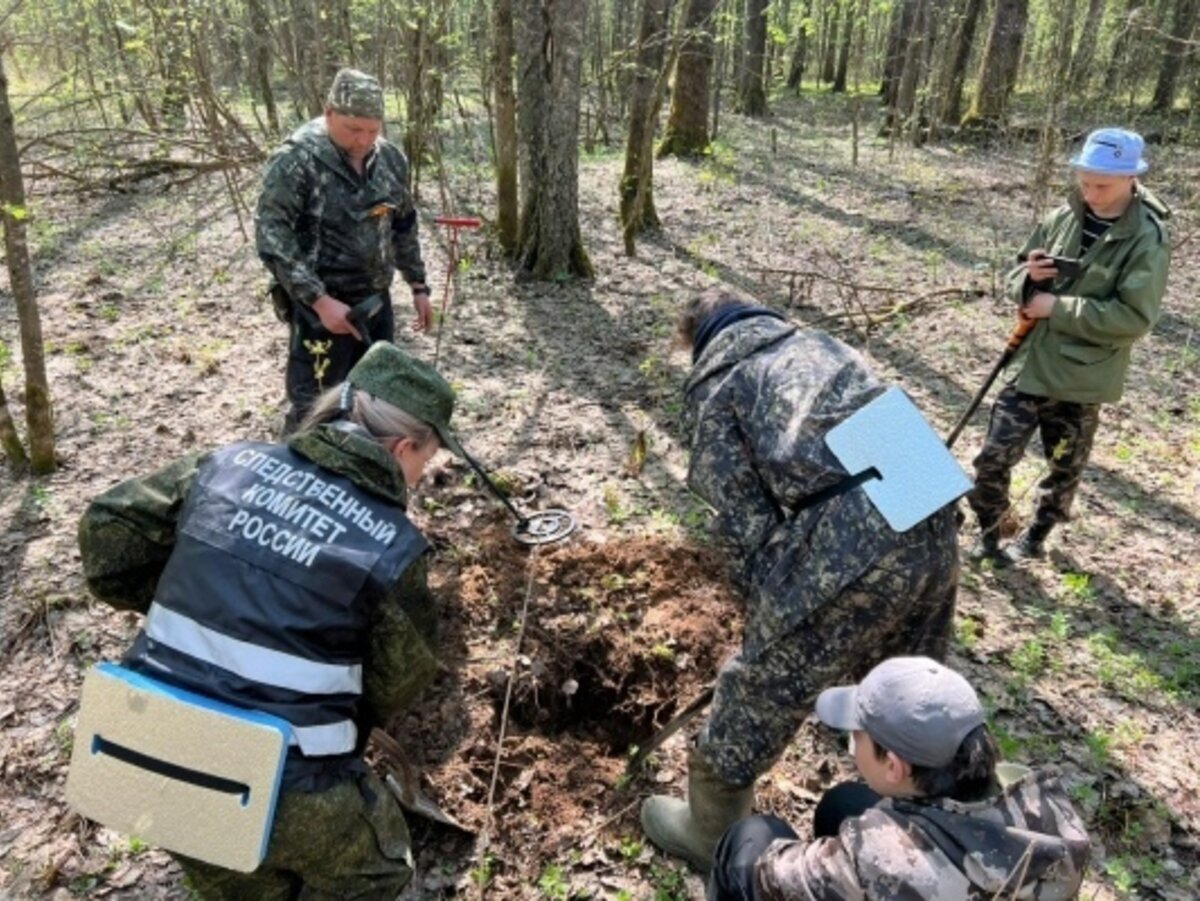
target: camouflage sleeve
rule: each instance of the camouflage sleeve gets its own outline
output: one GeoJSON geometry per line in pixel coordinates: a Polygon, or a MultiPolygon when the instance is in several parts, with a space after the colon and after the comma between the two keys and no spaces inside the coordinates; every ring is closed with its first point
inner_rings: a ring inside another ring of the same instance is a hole
{"type": "Polygon", "coordinates": [[[296,231],[312,189],[311,177],[300,150],[286,149],[275,154],[268,164],[256,212],[256,244],[258,255],[277,281],[293,300],[309,305],[326,292],[324,284],[307,261],[296,231]]]}
{"type": "Polygon", "coordinates": [[[800,898],[816,901],[861,901],[867,897],[860,880],[851,855],[839,837],[821,838],[807,845],[801,841],[779,840],[772,843],[759,859],[756,868],[756,879],[760,897],[769,901],[782,901],[800,898]]]}
{"type": "Polygon", "coordinates": [[[116,608],[146,612],[152,600],[158,580],[174,547],[177,520],[202,457],[198,454],[185,457],[152,474],[120,483],[91,502],[79,523],[78,536],[85,579],[89,590],[94,596],[116,608]]]}
{"type": "Polygon", "coordinates": [[[1170,246],[1157,235],[1144,234],[1138,238],[1134,251],[1125,262],[1117,281],[1115,296],[1097,298],[1081,296],[1061,295],[1052,309],[1049,324],[1053,330],[1096,344],[1127,346],[1148,333],[1160,318],[1169,265],[1170,246]]]}
{"type": "Polygon", "coordinates": [[[367,726],[385,726],[396,714],[409,707],[432,680],[436,670],[436,612],[434,599],[427,585],[427,559],[423,557],[411,564],[384,600],[372,611],[364,669],[363,711],[367,726]]]}
{"type": "Polygon", "coordinates": [[[399,183],[404,186],[402,200],[392,217],[392,242],[395,265],[409,284],[426,283],[426,273],[419,243],[419,231],[417,213],[413,204],[409,184],[410,176],[408,162],[402,153],[397,149],[392,163],[399,171],[399,183]]]}

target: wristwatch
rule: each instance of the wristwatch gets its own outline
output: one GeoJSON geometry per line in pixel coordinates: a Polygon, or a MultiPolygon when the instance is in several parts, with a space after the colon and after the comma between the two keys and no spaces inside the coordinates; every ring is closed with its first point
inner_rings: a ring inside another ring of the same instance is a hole
{"type": "Polygon", "coordinates": [[[411,293],[415,296],[420,294],[424,294],[431,297],[432,292],[428,285],[423,283],[415,283],[410,285],[411,293]]]}

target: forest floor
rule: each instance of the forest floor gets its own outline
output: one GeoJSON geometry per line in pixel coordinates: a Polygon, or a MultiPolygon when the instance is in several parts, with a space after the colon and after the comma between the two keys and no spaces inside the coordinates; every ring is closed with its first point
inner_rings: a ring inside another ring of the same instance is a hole
{"type": "MultiPolygon", "coordinates": [[[[623,778],[628,752],[698,693],[739,639],[737,604],[704,537],[708,512],[685,488],[686,460],[676,419],[688,358],[670,342],[677,303],[694,290],[720,283],[770,304],[799,322],[834,330],[912,395],[940,430],[948,432],[1000,352],[1012,318],[994,286],[1032,225],[1029,179],[1034,146],[892,148],[865,140],[852,166],[846,104],[809,96],[782,103],[767,124],[727,116],[715,151],[700,162],[662,161],[655,167],[656,202],[665,227],[625,258],[615,214],[620,153],[585,154],[581,167],[582,230],[598,275],[590,283],[522,284],[474,238],[441,343],[441,369],[459,390],[457,424],[466,446],[502,477],[523,509],[568,508],[580,524],[571,541],[530,551],[510,538],[510,519],[459,463],[442,461],[413,499],[412,516],[434,543],[432,581],[443,609],[444,668],[423,703],[391,729],[423,773],[426,791],[474,835],[410,817],[419,869],[404,897],[699,898],[701,879],[645,842],[636,819],[639,801],[652,791],[683,792],[686,734],[677,734],[633,782],[623,778]],[[513,687],[499,764],[496,746],[510,673],[513,687]]],[[[266,280],[218,182],[165,193],[83,199],[51,194],[35,198],[33,234],[62,468],[44,479],[0,479],[0,897],[186,898],[179,871],[165,854],[82,820],[65,806],[63,789],[81,678],[91,662],[119,657],[139,622],[89,600],[81,579],[74,527],[88,499],[114,483],[200,448],[275,435],[281,422],[285,331],[260,299],[266,280]]],[[[979,687],[1005,755],[1021,762],[1058,765],[1095,841],[1084,897],[1192,898],[1200,894],[1200,567],[1200,340],[1198,213],[1198,154],[1155,145],[1152,185],[1177,206],[1176,250],[1163,320],[1138,349],[1125,400],[1106,409],[1074,522],[1054,535],[1049,559],[1004,572],[964,565],[952,662],[979,687]]],[[[819,791],[852,772],[838,739],[809,720],[781,762],[758,783],[757,806],[795,823],[803,835],[819,791]]],[[[454,171],[462,213],[492,210],[490,190],[476,167],[454,171]]],[[[1016,527],[1027,514],[1042,462],[1033,452],[1016,473],[1016,527]]],[[[445,281],[445,249],[428,224],[422,238],[438,301],[445,281]]],[[[979,447],[987,415],[979,413],[955,450],[965,465],[979,447]]],[[[435,338],[404,333],[398,343],[431,360],[435,338]]],[[[15,312],[0,298],[4,337],[15,346],[15,312]]],[[[20,396],[19,360],[3,371],[10,398],[20,396]]]]}

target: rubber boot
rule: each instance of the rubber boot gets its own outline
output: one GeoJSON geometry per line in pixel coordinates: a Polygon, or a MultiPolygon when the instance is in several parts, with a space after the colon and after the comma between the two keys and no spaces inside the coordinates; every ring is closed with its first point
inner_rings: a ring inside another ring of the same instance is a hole
{"type": "Polygon", "coordinates": [[[697,750],[692,749],[688,758],[688,796],[686,801],[659,795],[648,798],[641,807],[641,822],[647,837],[665,852],[683,859],[705,874],[711,869],[714,850],[720,838],[729,826],[750,814],[753,803],[753,783],[744,787],[732,786],[722,781],[711,766],[697,750]]]}
{"type": "Polygon", "coordinates": [[[992,523],[981,519],[980,524],[981,533],[979,542],[969,551],[969,559],[975,562],[991,561],[994,566],[1007,566],[1011,561],[1001,548],[999,522],[992,523]]]}
{"type": "Polygon", "coordinates": [[[1044,542],[1055,525],[1051,523],[1035,521],[1006,551],[1007,557],[1014,562],[1030,559],[1041,559],[1045,557],[1044,542]]]}

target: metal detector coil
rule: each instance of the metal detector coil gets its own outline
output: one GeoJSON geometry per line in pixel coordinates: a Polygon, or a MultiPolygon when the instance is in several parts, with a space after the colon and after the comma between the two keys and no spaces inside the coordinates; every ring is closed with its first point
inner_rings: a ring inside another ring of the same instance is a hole
{"type": "Polygon", "coordinates": [[[576,521],[570,512],[559,509],[550,509],[532,514],[518,522],[513,528],[512,533],[518,542],[529,545],[538,545],[551,543],[567,538],[576,528],[576,521]]]}

